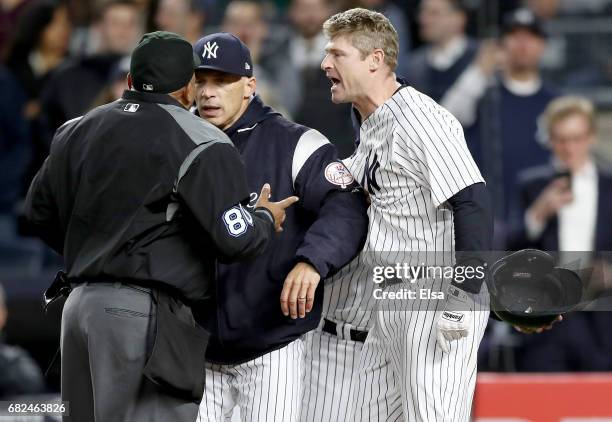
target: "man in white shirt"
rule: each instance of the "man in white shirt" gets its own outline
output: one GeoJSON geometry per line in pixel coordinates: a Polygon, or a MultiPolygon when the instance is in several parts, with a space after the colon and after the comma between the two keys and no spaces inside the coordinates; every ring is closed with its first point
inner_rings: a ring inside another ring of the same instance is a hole
{"type": "Polygon", "coordinates": [[[604,216],[598,216],[598,203],[601,198],[599,187],[600,172],[592,159],[592,149],[597,137],[593,105],[588,100],[577,97],[560,97],[550,103],[543,116],[543,121],[548,137],[549,144],[554,156],[553,164],[528,170],[521,177],[521,188],[524,212],[525,234],[527,239],[546,249],[564,251],[591,251],[596,250],[597,219],[604,216]]]}
{"type": "MultiPolygon", "coordinates": [[[[594,105],[585,98],[569,96],[558,98],[550,103],[542,118],[549,145],[554,155],[553,164],[528,169],[519,178],[523,227],[511,248],[534,247],[549,251],[560,251],[559,260],[567,263],[580,261],[580,267],[594,267],[592,275],[582,278],[586,291],[584,299],[600,298],[585,309],[610,310],[610,301],[601,298],[610,294],[612,273],[610,264],[604,261],[612,247],[612,225],[609,220],[612,210],[612,175],[596,164],[591,150],[597,141],[597,132],[594,105]]],[[[608,334],[612,316],[609,312],[577,312],[568,317],[566,321],[553,330],[536,337],[525,337],[517,352],[517,370],[532,371],[610,370],[612,366],[612,337],[608,334]]]]}

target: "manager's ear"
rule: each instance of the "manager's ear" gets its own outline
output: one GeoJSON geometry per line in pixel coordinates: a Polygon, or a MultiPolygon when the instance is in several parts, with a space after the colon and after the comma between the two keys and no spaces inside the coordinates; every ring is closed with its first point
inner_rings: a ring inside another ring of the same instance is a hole
{"type": "Polygon", "coordinates": [[[257,85],[255,77],[247,77],[247,81],[245,85],[245,90],[244,97],[246,98],[250,98],[256,91],[256,85],[257,85]]]}
{"type": "Polygon", "coordinates": [[[128,73],[127,77],[127,81],[128,89],[131,90],[132,90],[133,86],[133,83],[132,78],[130,73],[128,73]]]}

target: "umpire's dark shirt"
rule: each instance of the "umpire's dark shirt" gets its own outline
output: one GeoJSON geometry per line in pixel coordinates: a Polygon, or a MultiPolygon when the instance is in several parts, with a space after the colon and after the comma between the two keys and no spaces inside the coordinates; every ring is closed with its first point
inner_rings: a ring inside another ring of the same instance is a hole
{"type": "Polygon", "coordinates": [[[50,154],[32,183],[26,201],[26,214],[38,235],[64,257],[68,277],[77,281],[119,279],[148,283],[164,283],[179,289],[187,300],[194,301],[210,297],[216,259],[229,262],[252,257],[263,251],[273,234],[272,219],[268,212],[259,209],[251,213],[241,206],[248,204],[249,196],[243,165],[237,151],[224,133],[186,110],[169,95],[126,91],[122,99],[95,109],[84,116],[67,122],[56,131],[50,154]]]}

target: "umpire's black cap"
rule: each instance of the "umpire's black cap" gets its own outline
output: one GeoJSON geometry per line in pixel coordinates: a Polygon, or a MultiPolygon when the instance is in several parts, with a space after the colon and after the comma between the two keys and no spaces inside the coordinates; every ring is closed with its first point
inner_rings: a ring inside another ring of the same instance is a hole
{"type": "Polygon", "coordinates": [[[230,33],[221,32],[211,34],[202,38],[195,44],[193,49],[195,54],[201,61],[195,68],[196,70],[201,69],[210,69],[241,76],[252,77],[253,73],[253,66],[250,52],[247,46],[238,38],[230,33]]]}
{"type": "Polygon", "coordinates": [[[131,55],[130,72],[134,88],[138,91],[158,93],[171,93],[185,86],[193,76],[193,70],[200,60],[194,55],[190,43],[175,33],[164,31],[156,31],[144,35],[131,55]]]}

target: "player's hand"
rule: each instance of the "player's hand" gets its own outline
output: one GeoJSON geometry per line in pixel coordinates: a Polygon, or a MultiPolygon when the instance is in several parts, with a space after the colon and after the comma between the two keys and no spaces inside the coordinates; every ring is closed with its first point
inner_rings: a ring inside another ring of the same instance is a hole
{"type": "Polygon", "coordinates": [[[555,322],[559,322],[563,320],[563,319],[562,315],[558,315],[556,319],[550,324],[544,326],[538,327],[527,327],[516,325],[513,326],[517,331],[526,334],[541,333],[545,331],[545,330],[549,330],[552,329],[555,322]]]}
{"type": "Polygon", "coordinates": [[[288,197],[278,202],[270,202],[269,199],[271,195],[271,190],[270,185],[266,183],[262,188],[260,195],[255,207],[263,207],[267,209],[272,213],[274,220],[274,224],[276,232],[283,232],[282,226],[286,217],[286,209],[299,200],[297,196],[288,197]]]}
{"type": "Polygon", "coordinates": [[[446,305],[444,310],[439,316],[437,322],[437,341],[441,348],[445,353],[449,353],[450,349],[449,342],[457,340],[468,336],[472,321],[474,306],[474,301],[470,294],[452,285],[448,289],[446,305]]]}
{"type": "Polygon", "coordinates": [[[311,311],[314,303],[315,291],[321,278],[319,274],[313,266],[304,262],[297,263],[286,278],[284,284],[280,299],[281,309],[285,316],[290,315],[292,319],[296,319],[297,317],[304,318],[306,314],[311,311]]]}

